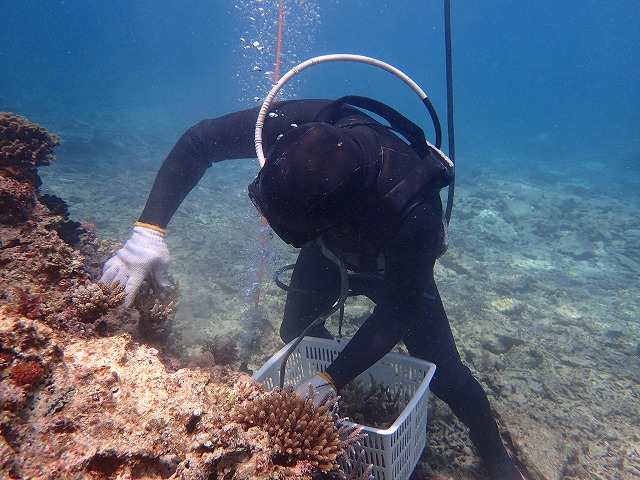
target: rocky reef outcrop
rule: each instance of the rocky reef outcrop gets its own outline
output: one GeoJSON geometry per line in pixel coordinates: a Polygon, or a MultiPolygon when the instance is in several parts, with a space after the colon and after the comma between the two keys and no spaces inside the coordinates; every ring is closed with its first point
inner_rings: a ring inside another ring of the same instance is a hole
{"type": "MultiPolygon", "coordinates": [[[[41,127],[13,114],[0,114],[0,478],[79,478],[281,479],[348,478],[339,465],[340,456],[352,450],[359,437],[358,430],[344,431],[332,403],[317,407],[290,389],[267,392],[249,377],[220,364],[196,369],[184,368],[166,348],[177,291],[166,293],[147,288],[149,297],[130,310],[123,307],[123,286],[99,283],[100,267],[119,245],[97,238],[93,225],[73,222],[62,199],[41,194],[37,167],[49,164],[55,157],[53,150],[60,140],[41,127]]],[[[355,470],[351,478],[369,478],[369,469],[355,470]]]]}
{"type": "Polygon", "coordinates": [[[21,117],[5,112],[0,112],[0,214],[2,223],[18,223],[29,218],[37,204],[36,198],[37,190],[41,183],[37,173],[37,167],[49,164],[55,159],[54,149],[60,142],[60,138],[36,124],[32,123],[21,117]]]}
{"type": "Polygon", "coordinates": [[[39,321],[54,329],[79,334],[90,334],[95,330],[116,332],[123,320],[132,321],[130,313],[122,312],[119,320],[116,315],[109,316],[122,301],[124,296],[121,288],[103,285],[91,279],[97,277],[101,264],[113,249],[113,242],[102,242],[95,236],[95,227],[88,223],[83,224],[70,220],[66,202],[54,196],[40,194],[41,181],[37,171],[38,167],[50,164],[55,158],[54,148],[60,141],[58,137],[21,117],[7,113],[0,113],[0,292],[4,313],[39,321]]]}

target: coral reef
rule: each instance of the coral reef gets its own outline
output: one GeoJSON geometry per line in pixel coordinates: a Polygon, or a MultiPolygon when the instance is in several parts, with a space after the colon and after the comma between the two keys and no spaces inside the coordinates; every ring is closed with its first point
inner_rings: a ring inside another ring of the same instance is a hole
{"type": "Polygon", "coordinates": [[[114,334],[129,330],[130,325],[138,324],[141,336],[151,339],[166,340],[170,332],[179,289],[148,289],[139,296],[136,310],[119,308],[125,296],[121,286],[111,286],[91,281],[100,275],[102,265],[118,246],[115,242],[98,240],[94,224],[70,221],[67,205],[62,199],[51,195],[39,195],[40,179],[36,171],[39,166],[48,165],[55,157],[53,149],[61,140],[41,127],[13,114],[0,113],[0,283],[0,297],[8,306],[8,311],[33,320],[41,320],[54,329],[63,329],[75,335],[114,334]]]}
{"type": "MultiPolygon", "coordinates": [[[[2,478],[171,478],[179,479],[224,478],[230,479],[319,478],[318,465],[327,471],[327,478],[345,478],[336,461],[341,453],[354,447],[360,431],[339,426],[332,402],[318,408],[289,389],[269,394],[249,377],[224,367],[201,370],[182,369],[172,373],[167,372],[155,349],[137,342],[128,334],[84,339],[62,337],[39,321],[5,317],[0,321],[0,341],[2,345],[0,395],[0,472],[2,478]],[[9,373],[20,362],[40,362],[46,373],[31,377],[29,386],[9,373]],[[310,435],[315,441],[328,440],[328,446],[306,445],[310,435]],[[271,413],[282,420],[274,431],[271,413]],[[293,415],[300,415],[288,431],[286,427],[293,415]],[[296,436],[294,429],[301,431],[307,420],[306,434],[296,436]],[[262,408],[270,412],[269,417],[260,417],[262,408]],[[288,455],[300,460],[291,463],[288,455]]],[[[353,474],[350,478],[369,478],[353,474]]]]}
{"type": "Polygon", "coordinates": [[[34,171],[40,166],[49,165],[55,158],[53,148],[61,143],[59,137],[46,131],[46,129],[19,116],[8,112],[0,112],[0,170],[14,172],[20,170],[34,171]]]}
{"type": "MultiPolygon", "coordinates": [[[[49,133],[43,128],[13,114],[0,113],[0,258],[0,297],[7,308],[6,312],[34,320],[40,320],[55,329],[65,329],[71,333],[90,334],[96,331],[111,331],[120,321],[105,321],[105,317],[121,303],[122,295],[106,287],[91,283],[92,276],[97,271],[91,265],[102,264],[108,255],[89,224],[82,225],[69,219],[67,206],[63,200],[50,195],[39,196],[40,179],[36,168],[51,163],[55,157],[53,149],[60,141],[58,137],[49,133]]],[[[131,316],[124,312],[123,317],[131,316]]]]}
{"type": "Polygon", "coordinates": [[[0,307],[0,314],[0,380],[0,418],[6,415],[14,415],[24,411],[33,396],[49,376],[54,367],[62,359],[62,350],[50,341],[54,336],[53,330],[39,322],[8,315],[6,307],[0,307]]]}
{"type": "Polygon", "coordinates": [[[0,112],[0,213],[0,222],[7,224],[13,224],[25,220],[29,217],[36,206],[37,191],[41,183],[36,171],[37,167],[50,164],[55,158],[54,147],[60,143],[60,139],[43,128],[19,116],[5,112],[0,112]]]}
{"type": "Polygon", "coordinates": [[[5,177],[0,172],[0,223],[14,223],[27,218],[35,206],[35,194],[36,190],[33,185],[27,182],[20,182],[10,177],[5,177]]]}

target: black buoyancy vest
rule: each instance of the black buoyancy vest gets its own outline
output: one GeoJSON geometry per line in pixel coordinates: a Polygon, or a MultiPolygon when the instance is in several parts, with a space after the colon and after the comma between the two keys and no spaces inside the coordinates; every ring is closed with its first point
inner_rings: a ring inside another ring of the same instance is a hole
{"type": "Polygon", "coordinates": [[[370,166],[367,190],[369,194],[354,209],[354,222],[360,238],[377,246],[383,243],[398,227],[407,214],[428,195],[436,195],[453,180],[453,170],[451,162],[442,152],[427,142],[422,129],[395,110],[380,102],[364,97],[347,96],[334,101],[319,112],[315,120],[348,129],[359,139],[370,166]],[[351,106],[358,107],[372,112],[388,121],[390,125],[384,125],[351,106]],[[393,134],[389,130],[400,133],[407,141],[393,134]]]}

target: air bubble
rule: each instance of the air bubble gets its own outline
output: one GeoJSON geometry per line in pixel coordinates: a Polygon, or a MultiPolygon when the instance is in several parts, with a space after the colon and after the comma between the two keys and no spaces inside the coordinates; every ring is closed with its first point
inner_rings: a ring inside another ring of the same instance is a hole
{"type": "Polygon", "coordinates": [[[252,72],[260,72],[261,70],[261,68],[257,65],[253,67],[249,70],[252,72]]]}
{"type": "Polygon", "coordinates": [[[278,117],[278,114],[275,112],[270,112],[268,115],[269,117],[274,118],[278,117]]]}
{"type": "Polygon", "coordinates": [[[260,97],[254,97],[254,102],[259,102],[263,99],[260,97]]]}

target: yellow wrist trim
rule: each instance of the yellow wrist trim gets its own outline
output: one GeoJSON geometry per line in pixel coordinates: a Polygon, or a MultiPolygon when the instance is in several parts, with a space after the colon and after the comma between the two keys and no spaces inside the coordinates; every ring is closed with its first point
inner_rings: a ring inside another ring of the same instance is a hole
{"type": "Polygon", "coordinates": [[[139,222],[135,222],[134,226],[136,226],[148,228],[163,234],[167,231],[164,229],[158,226],[146,223],[141,222],[137,221],[139,222]]]}
{"type": "Polygon", "coordinates": [[[331,386],[334,391],[337,391],[334,382],[332,378],[328,373],[324,372],[318,374],[317,375],[325,380],[326,380],[327,384],[331,386]]]}

